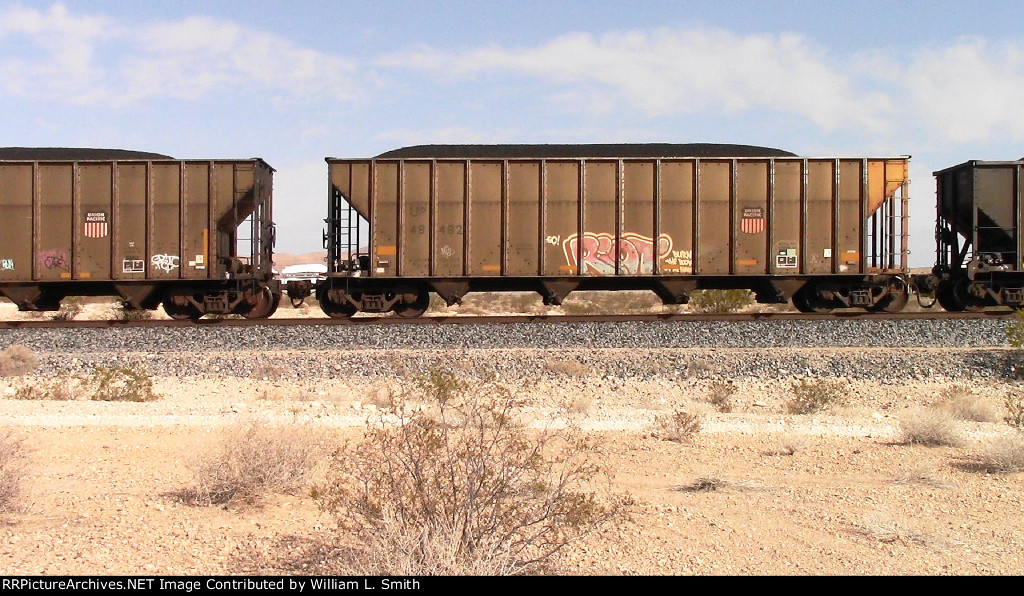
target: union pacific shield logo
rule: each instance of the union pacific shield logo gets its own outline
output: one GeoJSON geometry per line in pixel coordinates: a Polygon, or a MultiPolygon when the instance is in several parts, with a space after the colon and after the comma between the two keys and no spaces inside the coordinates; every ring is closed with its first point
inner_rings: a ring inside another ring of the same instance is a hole
{"type": "Polygon", "coordinates": [[[765,231],[765,221],[763,208],[759,207],[746,207],[742,210],[740,226],[742,232],[750,234],[758,234],[765,231]]]}
{"type": "Polygon", "coordinates": [[[86,237],[93,238],[102,238],[107,236],[109,231],[106,212],[87,212],[85,215],[85,221],[83,233],[86,237]]]}

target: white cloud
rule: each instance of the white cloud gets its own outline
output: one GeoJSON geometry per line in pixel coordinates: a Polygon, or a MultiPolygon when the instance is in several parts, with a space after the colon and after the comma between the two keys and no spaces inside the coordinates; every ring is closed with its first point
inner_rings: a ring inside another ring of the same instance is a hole
{"type": "Polygon", "coordinates": [[[512,49],[496,47],[458,52],[443,52],[424,48],[382,57],[381,66],[427,70],[454,80],[475,78],[490,73],[512,73],[542,79],[565,87],[592,86],[591,94],[608,93],[652,116],[710,111],[727,112],[766,109],[798,114],[827,130],[865,127],[881,129],[894,107],[885,94],[863,90],[840,65],[829,64],[822,52],[796,34],[739,36],[722,30],[658,30],[650,32],[636,31],[607,34],[598,38],[586,33],[568,34],[536,47],[512,49]]]}
{"type": "Polygon", "coordinates": [[[103,80],[103,72],[94,59],[95,51],[101,40],[110,36],[116,37],[120,32],[116,24],[105,17],[72,15],[64,6],[57,4],[45,11],[13,6],[0,16],[0,44],[11,43],[11,51],[6,51],[0,61],[0,90],[12,94],[34,97],[51,96],[87,101],[96,97],[95,89],[103,80]],[[19,42],[28,39],[28,44],[23,46],[19,42]]]}
{"type": "Polygon", "coordinates": [[[336,99],[350,99],[355,96],[353,79],[356,68],[353,61],[298,46],[279,36],[243,27],[233,23],[205,17],[191,17],[178,21],[153,24],[134,34],[132,41],[142,52],[122,62],[121,68],[128,100],[165,96],[193,99],[220,89],[228,89],[243,85],[259,86],[280,97],[310,97],[320,94],[336,99]]]}
{"type": "Polygon", "coordinates": [[[0,50],[8,57],[0,58],[0,94],[92,104],[124,105],[152,98],[194,99],[212,94],[259,89],[270,99],[321,98],[343,100],[354,98],[356,65],[351,60],[296,45],[286,38],[222,20],[191,16],[180,20],[148,23],[130,27],[125,23],[109,17],[73,14],[59,3],[46,10],[16,7],[0,12],[0,50]]]}
{"type": "Polygon", "coordinates": [[[982,40],[960,40],[951,46],[921,51],[910,62],[902,73],[912,117],[919,120],[928,132],[945,140],[960,143],[982,142],[1009,137],[1016,140],[1024,139],[1024,119],[1021,115],[1021,102],[1024,97],[1024,46],[1016,43],[1007,43],[994,48],[982,40]]]}

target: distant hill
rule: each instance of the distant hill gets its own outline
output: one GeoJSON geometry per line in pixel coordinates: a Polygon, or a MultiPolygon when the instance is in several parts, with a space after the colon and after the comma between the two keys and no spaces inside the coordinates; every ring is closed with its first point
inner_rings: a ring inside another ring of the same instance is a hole
{"type": "Polygon", "coordinates": [[[303,254],[274,253],[274,267],[278,270],[291,265],[308,264],[325,264],[326,260],[326,251],[322,250],[303,254]]]}

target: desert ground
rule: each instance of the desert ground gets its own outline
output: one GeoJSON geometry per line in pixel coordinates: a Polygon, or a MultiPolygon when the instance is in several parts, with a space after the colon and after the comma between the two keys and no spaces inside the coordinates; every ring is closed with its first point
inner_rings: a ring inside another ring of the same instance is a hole
{"type": "MultiPolygon", "coordinates": [[[[608,473],[610,493],[630,498],[622,516],[559,552],[541,574],[685,575],[827,575],[840,574],[1015,575],[1024,573],[1024,475],[1019,471],[996,471],[984,463],[997,445],[1019,445],[1020,433],[1005,422],[1007,397],[1019,389],[1013,379],[966,380],[939,377],[878,380],[840,379],[843,400],[815,414],[788,413],[794,379],[732,379],[721,371],[611,379],[575,365],[566,352],[543,379],[501,379],[516,398],[518,421],[532,429],[572,425],[600,444],[590,457],[608,473]],[[923,407],[947,413],[954,444],[930,446],[907,440],[923,407]],[[681,409],[694,414],[700,429],[670,441],[664,422],[681,409]],[[728,408],[711,402],[724,384],[730,386],[728,408]]],[[[197,482],[196,466],[212,457],[237,425],[258,421],[269,427],[314,432],[326,463],[333,448],[360,440],[391,394],[410,384],[419,372],[396,366],[395,377],[383,380],[343,370],[316,377],[268,367],[255,379],[196,370],[153,380],[157,400],[141,403],[92,401],[81,395],[64,400],[25,398],[18,389],[43,387],[52,379],[39,370],[0,378],[2,423],[24,442],[23,491],[15,508],[0,515],[0,575],[76,574],[123,575],[325,574],[344,572],[334,554],[352,539],[315,497],[313,487],[325,478],[321,465],[296,491],[267,494],[258,503],[198,504],[184,497],[197,482]]],[[[505,356],[455,350],[450,355],[455,375],[471,369],[458,363],[505,356]]],[[[941,357],[957,358],[958,350],[941,350],[941,357]]]]}

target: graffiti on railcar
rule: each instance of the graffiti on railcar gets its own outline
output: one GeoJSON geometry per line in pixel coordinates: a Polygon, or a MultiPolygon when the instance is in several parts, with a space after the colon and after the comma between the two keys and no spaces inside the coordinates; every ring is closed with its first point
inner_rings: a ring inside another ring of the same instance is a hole
{"type": "Polygon", "coordinates": [[[47,269],[68,269],[68,260],[67,253],[60,250],[53,249],[49,250],[41,251],[36,254],[37,261],[40,267],[47,269]]]}
{"type": "Polygon", "coordinates": [[[165,272],[169,272],[174,269],[178,269],[180,261],[179,256],[175,255],[161,254],[156,254],[151,257],[151,264],[154,268],[165,272]]]}
{"type": "Polygon", "coordinates": [[[562,242],[568,265],[579,268],[580,274],[603,275],[616,275],[616,262],[618,266],[618,273],[623,275],[636,274],[654,274],[654,259],[663,259],[671,254],[673,242],[671,236],[664,234],[660,235],[656,244],[653,238],[633,233],[622,234],[616,247],[615,235],[606,233],[587,233],[582,236],[582,263],[578,262],[580,239],[576,233],[562,242]]]}

